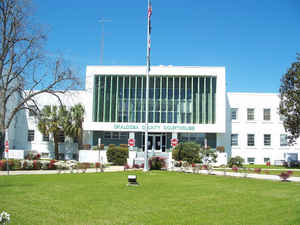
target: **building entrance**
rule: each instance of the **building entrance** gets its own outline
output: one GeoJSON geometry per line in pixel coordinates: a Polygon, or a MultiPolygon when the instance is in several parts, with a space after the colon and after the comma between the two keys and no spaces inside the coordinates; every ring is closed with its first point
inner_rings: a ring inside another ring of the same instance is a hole
{"type": "MultiPolygon", "coordinates": [[[[167,133],[148,133],[148,151],[163,152],[165,152],[167,148],[167,139],[171,139],[171,137],[169,137],[167,133]]],[[[141,139],[142,144],[142,148],[144,152],[144,132],[141,136],[142,140],[141,139]]]]}
{"type": "Polygon", "coordinates": [[[160,134],[149,134],[148,139],[148,150],[157,151],[162,151],[162,135],[160,134]]]}

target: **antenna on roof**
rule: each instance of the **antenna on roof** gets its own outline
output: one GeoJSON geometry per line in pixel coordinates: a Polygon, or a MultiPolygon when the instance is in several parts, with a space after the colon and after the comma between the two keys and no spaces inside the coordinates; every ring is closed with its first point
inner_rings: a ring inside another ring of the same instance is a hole
{"type": "Polygon", "coordinates": [[[99,23],[100,23],[102,27],[101,31],[102,31],[101,37],[101,41],[100,56],[100,64],[103,64],[104,47],[104,23],[107,22],[112,22],[112,20],[108,19],[101,18],[99,21],[99,23]]]}

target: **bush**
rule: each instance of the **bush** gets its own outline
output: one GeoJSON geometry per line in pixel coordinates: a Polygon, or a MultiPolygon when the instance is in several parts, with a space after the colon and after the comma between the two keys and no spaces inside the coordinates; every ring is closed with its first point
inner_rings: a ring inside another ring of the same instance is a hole
{"type": "Polygon", "coordinates": [[[107,151],[107,157],[108,161],[114,164],[115,165],[123,165],[127,162],[128,154],[128,147],[126,148],[115,146],[111,147],[109,147],[107,151]]]}
{"type": "Polygon", "coordinates": [[[120,147],[124,148],[128,148],[128,144],[120,144],[120,147]]]}
{"type": "Polygon", "coordinates": [[[243,165],[244,159],[242,157],[238,156],[234,157],[232,157],[228,163],[228,166],[232,168],[233,166],[234,165],[238,167],[242,167],[243,165]]]}
{"type": "Polygon", "coordinates": [[[186,142],[184,143],[179,143],[173,151],[172,154],[173,159],[174,159],[177,161],[186,161],[189,163],[197,163],[201,162],[200,155],[199,156],[200,151],[200,147],[197,143],[193,142],[186,142]]]}
{"type": "Polygon", "coordinates": [[[216,152],[217,151],[221,153],[224,153],[225,151],[225,147],[223,146],[217,146],[216,148],[216,152]]]}
{"type": "Polygon", "coordinates": [[[156,156],[152,157],[149,160],[149,169],[152,170],[161,170],[162,168],[166,168],[166,165],[165,158],[156,156]]]}

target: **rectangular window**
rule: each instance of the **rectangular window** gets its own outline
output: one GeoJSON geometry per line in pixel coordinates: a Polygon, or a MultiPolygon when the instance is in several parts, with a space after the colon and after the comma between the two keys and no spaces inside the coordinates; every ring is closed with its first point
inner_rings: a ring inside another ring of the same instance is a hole
{"type": "Polygon", "coordinates": [[[255,114],[254,116],[255,111],[254,108],[248,108],[247,111],[247,120],[252,121],[250,120],[255,120],[255,114]]]}
{"type": "Polygon", "coordinates": [[[270,146],[271,144],[271,134],[264,134],[264,146],[270,146]]]}
{"type": "Polygon", "coordinates": [[[30,142],[34,141],[34,134],[35,134],[34,130],[28,130],[28,142],[30,142]]]}
{"type": "Polygon", "coordinates": [[[231,137],[231,146],[238,146],[238,134],[232,134],[231,137]]]}
{"type": "Polygon", "coordinates": [[[49,142],[49,135],[43,135],[43,139],[41,139],[45,142],[49,142]]]}
{"type": "Polygon", "coordinates": [[[288,145],[287,138],[287,134],[280,134],[280,146],[287,146],[288,145]]]}
{"type": "Polygon", "coordinates": [[[233,120],[237,120],[238,118],[238,109],[236,108],[232,108],[231,111],[231,119],[233,120]]]}
{"type": "Polygon", "coordinates": [[[271,119],[271,109],[267,108],[266,107],[263,111],[263,120],[268,121],[272,120],[271,119]]]}
{"type": "Polygon", "coordinates": [[[255,158],[254,157],[251,157],[247,158],[248,165],[249,164],[254,164],[255,162],[255,158]]]}
{"type": "Polygon", "coordinates": [[[270,158],[264,158],[264,163],[270,162],[270,158]]]}
{"type": "Polygon", "coordinates": [[[37,107],[34,105],[29,105],[28,108],[29,113],[28,111],[29,117],[32,117],[36,115],[37,107]]]}
{"type": "Polygon", "coordinates": [[[250,146],[255,146],[255,135],[253,134],[248,134],[247,137],[247,145],[250,146]]]}

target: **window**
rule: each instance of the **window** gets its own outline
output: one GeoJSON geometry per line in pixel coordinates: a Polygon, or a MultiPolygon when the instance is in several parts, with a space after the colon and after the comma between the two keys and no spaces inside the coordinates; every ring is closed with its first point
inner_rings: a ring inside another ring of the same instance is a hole
{"type": "Polygon", "coordinates": [[[34,130],[28,130],[28,142],[30,142],[34,141],[34,130]]]}
{"type": "Polygon", "coordinates": [[[43,135],[42,140],[45,142],[49,142],[49,135],[43,135]]]}
{"type": "Polygon", "coordinates": [[[255,158],[253,157],[249,157],[248,159],[247,157],[247,162],[250,164],[254,164],[255,162],[255,158]]]}
{"type": "Polygon", "coordinates": [[[264,158],[264,163],[270,162],[270,158],[264,158]]]}
{"type": "Polygon", "coordinates": [[[231,111],[231,119],[233,120],[237,120],[238,118],[238,109],[236,108],[232,108],[231,111]]]}
{"type": "Polygon", "coordinates": [[[247,120],[251,120],[250,121],[255,119],[254,112],[255,112],[254,108],[248,108],[247,111],[247,120]]]}
{"type": "Polygon", "coordinates": [[[280,146],[287,146],[288,145],[287,138],[287,134],[281,134],[280,137],[280,146]]]}
{"type": "Polygon", "coordinates": [[[263,120],[268,121],[272,120],[271,119],[271,109],[267,108],[266,107],[263,111],[263,120]]]}
{"type": "Polygon", "coordinates": [[[58,142],[62,143],[65,142],[65,136],[63,131],[60,131],[59,133],[58,142]]]}
{"type": "Polygon", "coordinates": [[[264,146],[270,146],[271,144],[271,135],[269,134],[264,134],[264,146]]]}
{"type": "Polygon", "coordinates": [[[231,146],[238,146],[238,134],[232,134],[231,137],[231,146]]]}
{"type": "Polygon", "coordinates": [[[247,145],[250,146],[255,146],[255,135],[253,134],[248,134],[247,137],[247,145]]]}

